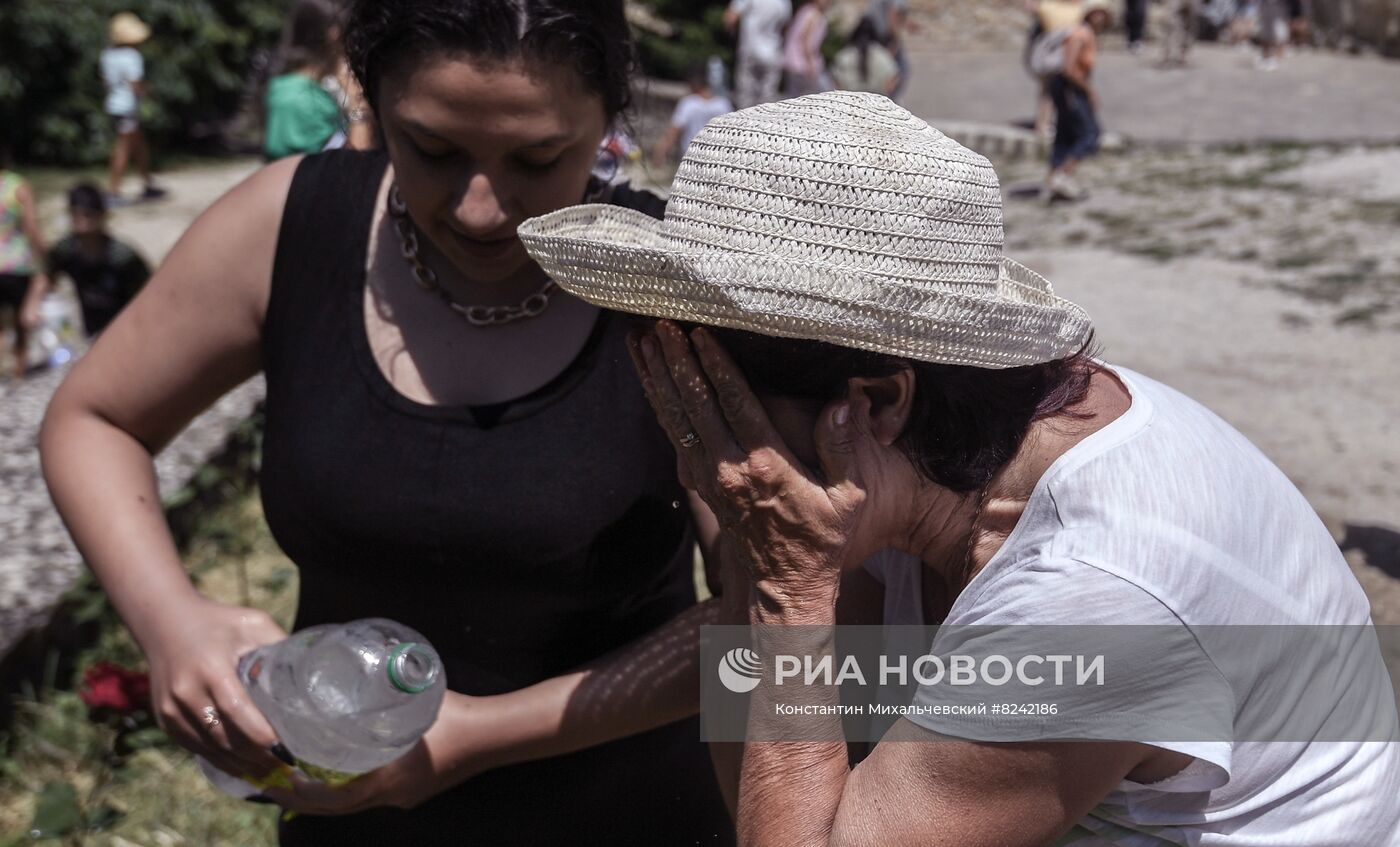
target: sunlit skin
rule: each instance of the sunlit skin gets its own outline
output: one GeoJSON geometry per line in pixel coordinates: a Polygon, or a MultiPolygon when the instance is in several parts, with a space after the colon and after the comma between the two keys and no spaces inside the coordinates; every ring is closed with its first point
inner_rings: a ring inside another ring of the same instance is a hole
{"type": "Polygon", "coordinates": [[[515,235],[518,225],[529,218],[580,202],[607,123],[600,96],[583,88],[580,77],[569,69],[520,61],[491,63],[445,55],[414,66],[411,74],[388,73],[380,84],[378,113],[402,197],[425,242],[424,257],[454,294],[471,303],[514,303],[538,288],[545,279],[515,235]]]}

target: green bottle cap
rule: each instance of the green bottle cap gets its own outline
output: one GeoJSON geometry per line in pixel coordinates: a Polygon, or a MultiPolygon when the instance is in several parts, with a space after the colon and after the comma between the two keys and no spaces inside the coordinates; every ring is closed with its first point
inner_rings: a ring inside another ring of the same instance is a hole
{"type": "Polygon", "coordinates": [[[438,664],[432,653],[417,642],[403,642],[391,652],[387,666],[388,677],[393,686],[400,691],[411,694],[421,693],[433,686],[438,674],[438,664]]]}

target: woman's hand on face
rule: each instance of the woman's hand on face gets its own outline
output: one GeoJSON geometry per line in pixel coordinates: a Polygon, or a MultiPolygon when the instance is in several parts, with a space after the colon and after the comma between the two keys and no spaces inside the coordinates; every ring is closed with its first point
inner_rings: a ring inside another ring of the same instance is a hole
{"type": "Polygon", "coordinates": [[[226,772],[241,777],[261,778],[283,764],[271,749],[279,743],[276,734],[250,698],[237,674],[238,659],[247,652],[286,637],[285,631],[264,611],[200,601],[163,624],[152,644],[145,645],[151,671],[152,703],[158,724],[172,740],[226,772]]]}
{"type": "Polygon", "coordinates": [[[866,498],[861,470],[873,460],[871,438],[857,421],[869,418],[868,400],[841,398],[821,411],[814,433],[821,478],[795,457],[770,422],[763,407],[719,341],[702,328],[694,331],[689,339],[671,322],[661,321],[655,332],[633,340],[632,352],[648,398],[677,450],[683,484],[698,491],[749,565],[753,583],[766,603],[793,606],[834,603],[842,566],[848,558],[866,498]]]}

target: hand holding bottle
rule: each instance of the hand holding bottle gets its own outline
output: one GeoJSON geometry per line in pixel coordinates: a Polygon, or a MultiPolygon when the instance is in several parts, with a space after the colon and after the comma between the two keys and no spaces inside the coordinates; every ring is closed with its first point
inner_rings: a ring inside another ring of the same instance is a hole
{"type": "Polygon", "coordinates": [[[200,599],[163,619],[143,644],[151,668],[152,700],[157,722],[172,740],[230,774],[260,778],[284,764],[271,752],[279,738],[250,698],[236,671],[239,657],[262,646],[285,639],[285,631],[266,613],[256,609],[228,606],[200,599]]]}

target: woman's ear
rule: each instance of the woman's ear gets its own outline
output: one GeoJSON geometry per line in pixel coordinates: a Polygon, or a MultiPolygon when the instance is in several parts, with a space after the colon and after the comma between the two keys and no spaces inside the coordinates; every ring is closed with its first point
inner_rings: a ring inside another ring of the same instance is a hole
{"type": "Polygon", "coordinates": [[[871,433],[878,442],[884,446],[892,445],[904,431],[911,414],[915,388],[915,377],[912,369],[905,368],[894,374],[882,377],[856,377],[848,380],[848,399],[852,401],[852,408],[859,408],[861,404],[853,402],[862,395],[868,400],[871,433]]]}

